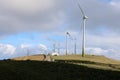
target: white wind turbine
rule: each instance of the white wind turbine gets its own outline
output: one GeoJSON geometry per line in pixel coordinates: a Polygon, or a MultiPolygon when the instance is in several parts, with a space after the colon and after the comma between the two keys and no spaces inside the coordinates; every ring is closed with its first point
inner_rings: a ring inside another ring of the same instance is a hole
{"type": "Polygon", "coordinates": [[[68,37],[72,37],[71,36],[69,32],[66,32],[66,55],[68,55],[68,50],[69,52],[68,47],[68,37]]]}
{"type": "Polygon", "coordinates": [[[76,54],[76,38],[74,39],[69,32],[66,32],[66,55],[67,55],[69,50],[68,49],[68,36],[70,40],[71,39],[73,42],[74,40],[74,52],[72,52],[76,54]]]}
{"type": "Polygon", "coordinates": [[[66,32],[66,56],[68,53],[68,36],[70,36],[69,32],[66,32]]]}
{"type": "Polygon", "coordinates": [[[85,14],[80,4],[81,3],[77,1],[78,6],[80,10],[83,17],[83,32],[82,45],[82,57],[86,56],[85,55],[85,31],[86,25],[86,21],[88,18],[85,14]]]}

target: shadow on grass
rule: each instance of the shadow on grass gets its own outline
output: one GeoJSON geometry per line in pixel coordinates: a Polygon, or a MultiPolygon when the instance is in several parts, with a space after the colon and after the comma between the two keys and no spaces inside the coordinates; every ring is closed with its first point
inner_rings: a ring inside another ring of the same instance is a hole
{"type": "Polygon", "coordinates": [[[120,64],[112,64],[102,63],[90,61],[87,61],[83,60],[85,61],[81,60],[55,60],[56,62],[65,63],[73,63],[71,64],[75,63],[82,64],[80,63],[85,64],[92,64],[96,65],[105,66],[111,67],[111,68],[120,70],[120,64]]]}
{"type": "Polygon", "coordinates": [[[12,61],[8,60],[10,61],[0,61],[0,80],[119,80],[120,78],[120,72],[118,71],[114,71],[98,69],[90,68],[83,66],[71,64],[64,63],[52,62],[47,62],[31,61],[12,61]]]}

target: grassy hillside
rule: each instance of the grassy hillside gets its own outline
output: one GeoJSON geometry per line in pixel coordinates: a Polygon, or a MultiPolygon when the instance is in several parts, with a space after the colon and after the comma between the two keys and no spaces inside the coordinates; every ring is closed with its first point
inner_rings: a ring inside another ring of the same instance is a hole
{"type": "Polygon", "coordinates": [[[73,64],[64,63],[54,62],[48,62],[32,61],[12,61],[6,60],[8,61],[0,61],[0,80],[119,80],[120,78],[120,71],[116,71],[108,70],[99,69],[91,68],[86,66],[73,64]]]}
{"type": "Polygon", "coordinates": [[[14,58],[11,60],[30,60],[43,61],[44,59],[44,55],[40,54],[38,55],[33,55],[20,57],[14,58]]]}
{"type": "Polygon", "coordinates": [[[89,61],[102,63],[115,64],[120,64],[120,61],[115,60],[108,58],[104,56],[94,55],[85,55],[85,57],[83,57],[80,55],[62,55],[60,56],[52,56],[52,58],[54,58],[56,60],[78,60],[89,61]]]}
{"type": "MultiPolygon", "coordinates": [[[[60,62],[67,63],[65,62],[72,64],[70,63],[74,64],[81,65],[93,68],[101,69],[110,70],[115,70],[120,71],[120,61],[114,60],[103,56],[91,55],[85,55],[85,57],[83,57],[80,55],[66,55],[68,56],[64,55],[60,55],[62,56],[51,56],[52,60],[51,58],[52,61],[53,59],[58,62],[60,62]]],[[[14,60],[31,60],[42,61],[46,61],[44,60],[51,61],[46,59],[48,58],[47,57],[50,57],[48,56],[45,58],[44,55],[30,55],[32,56],[27,56],[15,58],[11,59],[14,60]]]]}
{"type": "Polygon", "coordinates": [[[88,67],[104,69],[115,70],[120,71],[120,61],[114,60],[103,56],[91,55],[87,55],[84,57],[83,57],[80,55],[64,55],[60,56],[52,56],[52,57],[55,61],[62,62],[66,62],[79,65],[83,65],[88,67]]]}

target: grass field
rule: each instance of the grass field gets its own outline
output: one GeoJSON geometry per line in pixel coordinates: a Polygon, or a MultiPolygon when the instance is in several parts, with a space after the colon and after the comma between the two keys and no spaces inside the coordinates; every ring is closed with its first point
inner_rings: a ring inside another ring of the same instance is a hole
{"type": "Polygon", "coordinates": [[[0,80],[120,80],[120,61],[119,61],[104,57],[104,56],[91,55],[87,55],[84,57],[83,57],[80,55],[70,55],[52,56],[50,57],[56,61],[52,62],[46,62],[42,60],[44,59],[43,55],[34,55],[32,56],[28,56],[20,57],[9,60],[0,61],[0,80]],[[35,61],[32,61],[33,60],[35,61]]]}
{"type": "Polygon", "coordinates": [[[52,56],[52,57],[55,61],[62,62],[66,62],[79,65],[83,65],[89,67],[101,69],[115,70],[120,71],[120,61],[114,60],[103,56],[91,55],[87,55],[84,57],[83,57],[80,55],[64,55],[60,56],[52,56]]]}
{"type": "Polygon", "coordinates": [[[66,63],[52,62],[48,62],[32,61],[18,61],[6,60],[4,61],[0,61],[0,80],[119,80],[120,78],[120,71],[116,71],[108,70],[99,69],[91,68],[86,66],[73,64],[66,63]]]}
{"type": "Polygon", "coordinates": [[[79,60],[88,61],[101,63],[114,64],[120,64],[120,61],[115,60],[108,58],[104,56],[94,55],[85,55],[85,57],[83,57],[80,55],[63,55],[59,56],[52,56],[53,59],[58,60],[79,60]]]}
{"type": "Polygon", "coordinates": [[[38,55],[36,55],[26,56],[14,58],[11,60],[30,60],[43,61],[44,59],[44,55],[40,54],[38,55]]]}

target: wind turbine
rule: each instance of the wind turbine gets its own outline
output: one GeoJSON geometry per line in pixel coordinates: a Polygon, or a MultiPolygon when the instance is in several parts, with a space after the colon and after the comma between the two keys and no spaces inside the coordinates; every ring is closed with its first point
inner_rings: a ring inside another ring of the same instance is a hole
{"type": "Polygon", "coordinates": [[[56,41],[54,41],[53,46],[53,52],[56,52],[56,41]]]}
{"type": "Polygon", "coordinates": [[[68,53],[68,35],[70,38],[70,36],[69,32],[66,32],[66,56],[68,53]]]}
{"type": "Polygon", "coordinates": [[[60,55],[60,43],[58,43],[58,52],[60,55]]]}
{"type": "Polygon", "coordinates": [[[83,34],[82,38],[83,36],[82,41],[82,57],[86,56],[85,55],[85,31],[86,25],[86,21],[88,18],[84,12],[80,4],[80,2],[77,2],[79,8],[83,17],[83,34]]]}
{"type": "Polygon", "coordinates": [[[76,41],[77,39],[72,37],[71,35],[71,40],[73,40],[74,44],[74,52],[73,52],[76,56],[77,51],[76,50],[77,45],[76,47],[76,41]]]}
{"type": "Polygon", "coordinates": [[[76,37],[74,40],[74,52],[76,56],[76,37]]]}

